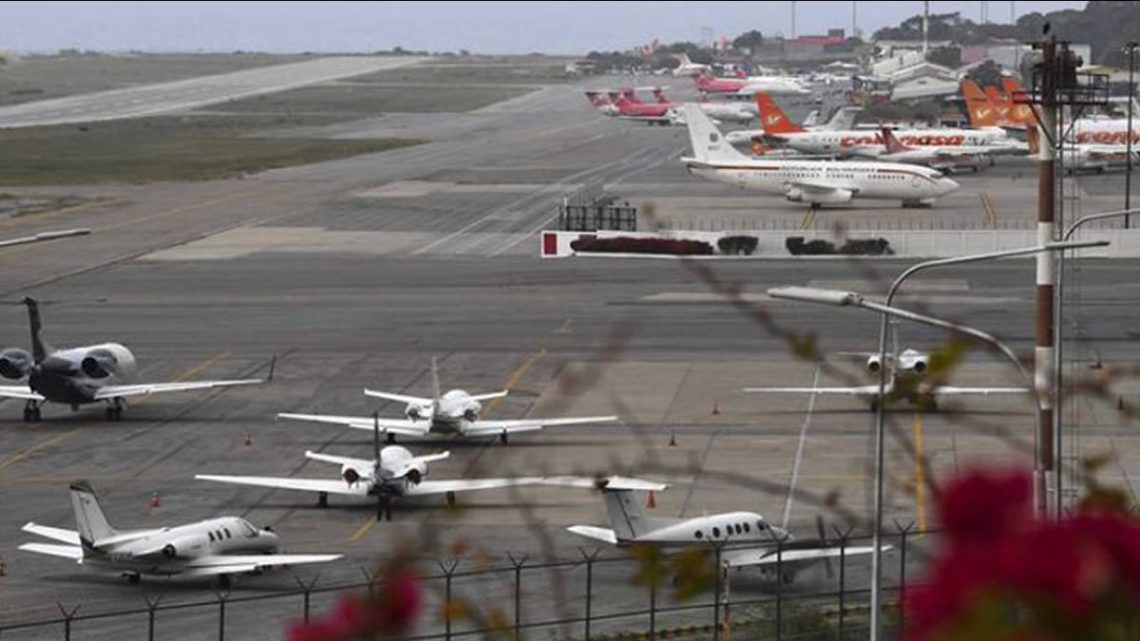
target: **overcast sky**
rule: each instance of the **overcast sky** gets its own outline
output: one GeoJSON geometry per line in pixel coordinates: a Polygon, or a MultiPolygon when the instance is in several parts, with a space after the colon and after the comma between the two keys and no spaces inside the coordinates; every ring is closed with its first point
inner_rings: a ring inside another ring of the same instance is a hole
{"type": "MultiPolygon", "coordinates": [[[[453,51],[462,48],[481,53],[545,53],[580,54],[593,50],[623,49],[651,41],[701,40],[701,27],[710,27],[716,36],[734,36],[753,28],[771,35],[791,33],[791,1],[713,2],[693,0],[682,2],[232,2],[0,2],[0,49],[28,52],[49,52],[68,47],[108,51],[219,51],[246,50],[280,52],[384,51],[398,45],[412,50],[453,51]]],[[[979,2],[934,1],[930,11],[940,13],[959,11],[969,19],[980,20],[981,5],[988,4],[991,22],[1008,22],[1011,4],[1021,13],[1083,7],[1084,2],[1061,1],[979,2]]],[[[831,27],[852,28],[852,2],[798,2],[797,34],[820,33],[831,27]]],[[[858,2],[858,27],[868,33],[922,11],[922,1],[858,2]]]]}

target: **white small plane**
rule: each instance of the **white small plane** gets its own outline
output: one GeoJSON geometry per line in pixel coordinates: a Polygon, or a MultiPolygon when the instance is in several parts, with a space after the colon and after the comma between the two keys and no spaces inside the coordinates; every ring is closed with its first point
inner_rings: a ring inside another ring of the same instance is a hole
{"type": "Polygon", "coordinates": [[[25,400],[24,422],[40,421],[42,404],[48,402],[70,405],[74,412],[81,405],[101,402],[107,404],[106,415],[108,420],[121,420],[126,398],[161,393],[176,392],[264,383],[263,379],[218,380],[157,383],[129,383],[137,370],[135,358],[129,349],[116,342],[56,350],[49,346],[41,337],[42,326],[37,301],[27,296],[22,302],[28,308],[32,347],[31,354],[19,348],[9,348],[0,352],[0,377],[12,380],[28,379],[27,385],[0,385],[0,398],[25,400]]]}
{"type": "Polygon", "coordinates": [[[697,63],[692,62],[686,53],[682,53],[674,54],[674,58],[678,60],[680,64],[672,72],[674,76],[689,76],[702,73],[711,73],[711,66],[707,64],[697,63]]]}
{"type": "Polygon", "coordinates": [[[691,547],[721,548],[720,563],[728,567],[757,566],[774,577],[778,570],[782,582],[791,583],[800,571],[817,562],[830,563],[831,558],[870,554],[874,547],[848,546],[841,548],[823,538],[822,531],[818,540],[796,540],[783,528],[769,524],[760,514],[744,511],[713,514],[689,518],[675,518],[647,516],[642,507],[642,502],[632,490],[665,490],[668,485],[646,483],[640,487],[601,487],[611,527],[580,525],[567,527],[568,531],[583,537],[617,546],[648,545],[658,547],[691,547]]]}
{"type": "MultiPolygon", "coordinates": [[[[428,463],[448,458],[450,453],[446,452],[416,457],[407,449],[397,444],[379,448],[379,426],[374,428],[374,458],[370,460],[307,451],[305,455],[308,459],[341,465],[341,472],[339,480],[295,478],[196,474],[195,479],[216,482],[318,493],[319,507],[327,507],[329,494],[361,498],[376,497],[379,511],[390,521],[393,503],[405,498],[445,494],[449,507],[455,504],[457,492],[540,485],[549,486],[590,488],[600,481],[593,478],[561,476],[439,480],[425,480],[429,473],[428,463]]],[[[605,482],[613,482],[622,487],[629,485],[640,488],[638,480],[613,477],[605,482]]]]}
{"type": "MultiPolygon", "coordinates": [[[[913,405],[931,410],[937,409],[937,399],[941,397],[971,395],[1026,394],[1030,391],[1019,387],[965,387],[942,385],[933,385],[920,380],[928,372],[929,354],[908,348],[898,353],[897,357],[888,351],[886,365],[892,366],[885,389],[885,396],[889,399],[897,398],[904,399],[913,405]]],[[[877,410],[879,399],[879,384],[842,387],[791,387],[745,388],[745,393],[845,395],[867,400],[872,411],[877,410]]],[[[877,353],[847,354],[866,358],[865,369],[872,373],[878,373],[884,365],[877,353]]]]}
{"type": "Polygon", "coordinates": [[[959,185],[935,170],[913,165],[864,161],[832,161],[752,158],[740,153],[727,142],[721,133],[696,105],[686,103],[684,112],[694,156],[681,159],[692,173],[741,188],[781,195],[790,201],[808,203],[814,208],[827,204],[847,203],[856,198],[900,200],[904,207],[928,206],[935,200],[957,189],[959,185]]]}
{"type": "Polygon", "coordinates": [[[28,523],[22,527],[24,531],[50,539],[58,543],[26,543],[19,546],[19,550],[65,558],[94,569],[120,573],[133,584],[139,583],[143,575],[166,577],[175,576],[195,578],[215,577],[221,587],[229,587],[231,574],[256,574],[280,566],[327,562],[339,559],[343,555],[323,554],[277,554],[280,544],[278,536],[267,528],[259,530],[240,517],[222,517],[195,522],[187,525],[139,530],[116,530],[110,524],[99,504],[91,485],[85,481],[76,481],[70,485],[71,499],[78,531],[28,523]]]}
{"type": "MultiPolygon", "coordinates": [[[[504,445],[511,434],[541,430],[546,427],[587,424],[616,421],[618,416],[605,416],[566,418],[502,420],[480,418],[483,402],[507,396],[508,390],[484,394],[473,395],[461,389],[454,389],[442,394],[439,380],[437,361],[433,356],[431,367],[433,398],[427,398],[365,389],[365,395],[406,404],[405,419],[379,418],[379,431],[386,435],[388,443],[394,443],[397,436],[426,437],[433,433],[453,434],[462,437],[498,436],[504,445]]],[[[279,413],[277,418],[342,425],[363,430],[373,430],[378,420],[374,417],[359,417],[288,413],[279,413]]]]}

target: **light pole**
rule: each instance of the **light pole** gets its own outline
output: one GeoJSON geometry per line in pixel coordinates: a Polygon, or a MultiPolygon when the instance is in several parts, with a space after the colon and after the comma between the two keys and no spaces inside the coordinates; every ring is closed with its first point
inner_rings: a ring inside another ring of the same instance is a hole
{"type": "MultiPolygon", "coordinates": [[[[1126,138],[1126,177],[1124,210],[1130,209],[1131,181],[1133,163],[1132,156],[1132,142],[1133,104],[1135,100],[1134,69],[1134,60],[1136,48],[1140,44],[1134,41],[1126,44],[1129,55],[1129,65],[1128,102],[1126,138]]],[[[1124,218],[1124,226],[1127,230],[1130,226],[1130,216],[1126,214],[1124,218]]]]}
{"type": "MultiPolygon", "coordinates": [[[[876,399],[875,448],[875,468],[872,533],[871,641],[879,641],[881,624],[882,538],[882,514],[883,508],[885,417],[883,400],[886,394],[886,366],[879,369],[878,395],[876,399]]],[[[878,355],[881,363],[886,362],[886,345],[889,313],[894,297],[903,282],[913,274],[935,267],[969,263],[1034,254],[1041,252],[1108,245],[1107,240],[1075,243],[1053,243],[1039,246],[933,260],[913,265],[895,279],[888,290],[884,304],[880,306],[881,318],[878,355]]],[[[797,287],[772,289],[767,292],[773,297],[836,305],[857,305],[868,308],[869,303],[856,293],[797,287]]],[[[1040,439],[1041,427],[1039,412],[1035,411],[1036,437],[1040,439]]],[[[1039,472],[1034,491],[1039,491],[1042,477],[1039,472]]],[[[1040,507],[1041,498],[1034,502],[1040,507]]],[[[1038,465],[1041,457],[1037,455],[1038,465]]]]}

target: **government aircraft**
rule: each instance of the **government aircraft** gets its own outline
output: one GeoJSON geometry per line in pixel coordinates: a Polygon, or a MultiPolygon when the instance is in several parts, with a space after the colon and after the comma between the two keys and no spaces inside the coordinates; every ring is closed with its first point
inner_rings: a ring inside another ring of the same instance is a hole
{"type": "Polygon", "coordinates": [[[397,436],[426,437],[432,434],[452,434],[462,437],[476,437],[497,436],[506,445],[510,434],[538,431],[546,427],[597,423],[616,421],[618,416],[577,417],[573,418],[502,420],[480,418],[484,401],[505,397],[508,390],[483,394],[473,395],[461,389],[454,389],[442,394],[439,381],[437,361],[433,356],[431,367],[432,397],[428,398],[367,389],[363,392],[368,396],[406,404],[405,419],[339,416],[291,413],[279,413],[278,418],[340,425],[363,430],[372,430],[378,425],[381,433],[385,434],[389,443],[394,443],[397,436]]]}
{"type": "Polygon", "coordinates": [[[52,540],[57,543],[24,543],[17,548],[24,551],[65,558],[95,570],[120,573],[133,584],[139,583],[142,576],[170,577],[175,576],[196,578],[215,577],[222,588],[229,586],[231,575],[257,573],[282,566],[327,562],[339,559],[342,555],[324,554],[278,554],[280,539],[267,528],[259,530],[244,519],[232,516],[210,519],[179,526],[131,530],[117,530],[110,525],[90,484],[85,481],[76,481],[70,485],[71,499],[78,531],[45,526],[30,522],[23,526],[24,531],[52,540]]]}
{"type": "Polygon", "coordinates": [[[685,112],[694,156],[682,158],[691,173],[742,188],[786,196],[789,201],[809,203],[814,209],[824,204],[848,203],[855,198],[900,200],[904,207],[925,206],[957,189],[959,185],[935,170],[919,166],[894,163],[750,158],[734,149],[696,105],[685,104],[685,112]]]}
{"type": "MultiPolygon", "coordinates": [[[[818,562],[829,563],[833,558],[870,554],[874,547],[852,546],[840,547],[824,539],[821,526],[820,538],[816,540],[797,540],[783,528],[769,524],[759,513],[744,511],[712,514],[689,518],[648,517],[633,489],[622,487],[602,487],[610,528],[577,524],[567,528],[570,532],[586,538],[621,547],[644,545],[656,547],[720,548],[720,564],[729,567],[759,566],[766,575],[779,576],[784,583],[791,583],[799,572],[818,562]]],[[[660,491],[666,489],[667,485],[646,482],[636,490],[660,491]]]]}
{"type": "MultiPolygon", "coordinates": [[[[909,348],[900,352],[887,354],[887,363],[882,362],[878,353],[864,353],[855,355],[866,358],[865,368],[868,372],[877,373],[885,366],[890,367],[885,392],[888,399],[904,399],[914,406],[932,410],[937,409],[937,400],[942,397],[972,395],[1026,394],[1030,391],[1019,387],[963,387],[931,384],[923,379],[928,372],[930,357],[927,353],[909,348]]],[[[769,394],[844,395],[864,399],[874,412],[879,406],[879,384],[839,387],[788,387],[744,388],[743,392],[769,394]]]]}
{"type": "Polygon", "coordinates": [[[0,385],[0,398],[25,400],[24,417],[25,422],[40,421],[41,405],[47,402],[70,405],[73,411],[86,404],[105,403],[107,420],[121,420],[126,398],[137,396],[264,383],[264,379],[252,379],[147,383],[130,383],[137,370],[135,358],[129,349],[119,343],[107,343],[57,350],[48,345],[41,336],[42,325],[37,301],[27,296],[21,302],[27,307],[31,332],[32,353],[16,348],[9,348],[0,352],[0,377],[11,380],[28,379],[27,385],[0,385]]]}
{"type": "MultiPolygon", "coordinates": [[[[407,449],[398,445],[379,446],[379,426],[374,429],[374,458],[370,460],[306,451],[305,456],[312,460],[341,465],[340,479],[321,479],[198,474],[195,479],[215,482],[317,493],[319,507],[327,507],[329,494],[360,498],[375,497],[378,503],[378,519],[382,512],[385,519],[391,520],[392,506],[397,501],[408,498],[445,494],[448,506],[454,506],[457,492],[540,485],[547,486],[589,488],[599,482],[593,478],[562,476],[437,480],[425,480],[429,474],[428,463],[449,458],[450,452],[444,452],[416,457],[407,449]]],[[[638,481],[612,477],[611,481],[622,487],[627,483],[639,488],[638,481]]]]}

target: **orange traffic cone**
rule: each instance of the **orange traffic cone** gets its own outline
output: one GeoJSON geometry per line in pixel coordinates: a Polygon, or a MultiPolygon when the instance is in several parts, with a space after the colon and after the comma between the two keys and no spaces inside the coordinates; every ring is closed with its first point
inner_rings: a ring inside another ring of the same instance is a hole
{"type": "Polygon", "coordinates": [[[656,507],[655,494],[651,489],[648,494],[647,503],[647,509],[655,509],[656,507]]]}
{"type": "Polygon", "coordinates": [[[250,433],[246,433],[244,437],[244,445],[248,447],[253,445],[252,444],[252,438],[250,433]]]}
{"type": "Polygon", "coordinates": [[[150,509],[157,509],[161,507],[161,502],[160,495],[158,491],[154,491],[150,499],[149,504],[150,509]]]}
{"type": "Polygon", "coordinates": [[[719,415],[720,413],[719,407],[717,402],[715,400],[714,402],[714,406],[711,413],[713,415],[719,415]]]}

